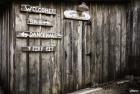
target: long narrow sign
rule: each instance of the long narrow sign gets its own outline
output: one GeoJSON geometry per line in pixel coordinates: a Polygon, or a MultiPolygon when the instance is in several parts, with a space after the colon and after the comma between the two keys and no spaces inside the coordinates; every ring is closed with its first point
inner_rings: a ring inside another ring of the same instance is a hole
{"type": "Polygon", "coordinates": [[[45,38],[52,39],[50,38],[55,39],[61,39],[62,37],[62,35],[57,33],[51,32],[32,32],[27,31],[23,32],[17,32],[16,35],[17,38],[45,38]]]}
{"type": "Polygon", "coordinates": [[[55,51],[55,47],[53,46],[46,46],[48,47],[40,46],[25,46],[27,47],[22,47],[22,51],[25,52],[54,52],[55,51]]]}
{"type": "Polygon", "coordinates": [[[29,25],[33,25],[46,26],[53,26],[52,23],[47,20],[38,19],[34,19],[28,18],[27,21],[28,26],[29,25]]]}
{"type": "Polygon", "coordinates": [[[56,9],[42,8],[38,6],[34,6],[22,4],[21,7],[21,11],[28,12],[37,13],[50,14],[55,15],[56,13],[56,9]]]}

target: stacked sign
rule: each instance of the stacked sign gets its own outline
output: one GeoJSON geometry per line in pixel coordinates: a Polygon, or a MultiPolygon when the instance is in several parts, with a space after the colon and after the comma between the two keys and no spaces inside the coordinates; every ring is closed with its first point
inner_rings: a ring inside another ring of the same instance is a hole
{"type": "MultiPolygon", "coordinates": [[[[62,37],[62,35],[54,32],[37,32],[23,31],[19,31],[16,33],[16,37],[19,38],[32,38],[36,39],[34,38],[53,39],[61,39],[62,37]]],[[[21,7],[21,11],[26,12],[35,13],[39,13],[51,15],[56,15],[56,9],[43,8],[38,6],[34,6],[22,4],[21,7]]],[[[22,51],[27,52],[53,52],[55,51],[55,47],[53,46],[24,46],[26,47],[22,47],[22,51]]],[[[43,26],[52,27],[53,26],[51,22],[52,21],[47,20],[39,19],[28,18],[27,20],[27,24],[30,25],[39,26],[43,26]]]]}

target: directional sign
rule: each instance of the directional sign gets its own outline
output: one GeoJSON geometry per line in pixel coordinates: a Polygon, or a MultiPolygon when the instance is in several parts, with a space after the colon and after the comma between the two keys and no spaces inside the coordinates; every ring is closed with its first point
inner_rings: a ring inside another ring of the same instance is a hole
{"type": "Polygon", "coordinates": [[[34,6],[22,4],[21,7],[21,11],[28,12],[37,13],[50,14],[55,15],[56,13],[56,9],[42,8],[38,6],[34,6]]]}
{"type": "Polygon", "coordinates": [[[31,38],[45,38],[52,39],[50,38],[55,39],[61,39],[62,37],[62,35],[57,33],[51,32],[32,32],[26,31],[24,32],[17,32],[16,35],[17,38],[28,38],[26,37],[31,38]]]}
{"type": "Polygon", "coordinates": [[[25,52],[54,52],[55,51],[55,47],[53,46],[46,46],[48,47],[40,46],[25,46],[27,47],[22,47],[22,51],[25,52]]]}
{"type": "Polygon", "coordinates": [[[87,21],[85,20],[90,20],[90,16],[89,13],[85,12],[80,13],[74,10],[66,10],[64,13],[64,17],[68,19],[77,20],[84,20],[87,21]]]}
{"type": "Polygon", "coordinates": [[[47,20],[37,19],[32,19],[28,18],[27,21],[28,26],[29,25],[33,25],[46,26],[53,26],[52,23],[47,20]]]}

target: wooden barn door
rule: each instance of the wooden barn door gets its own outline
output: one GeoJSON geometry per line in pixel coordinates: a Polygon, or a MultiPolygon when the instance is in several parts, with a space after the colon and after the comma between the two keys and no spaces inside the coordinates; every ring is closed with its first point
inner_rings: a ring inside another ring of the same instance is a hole
{"type": "MultiPolygon", "coordinates": [[[[62,27],[63,35],[63,56],[62,67],[61,67],[63,71],[62,72],[62,89],[63,93],[69,92],[82,88],[89,86],[90,86],[91,78],[91,68],[90,61],[91,53],[90,49],[91,45],[90,46],[91,38],[91,26],[90,21],[81,21],[69,19],[63,19],[62,22],[63,23],[61,27],[62,27]]],[[[69,9],[76,10],[78,3],[66,3],[65,1],[64,5],[62,2],[62,11],[69,10],[69,9]]],[[[63,15],[62,18],[64,18],[63,15]]]]}

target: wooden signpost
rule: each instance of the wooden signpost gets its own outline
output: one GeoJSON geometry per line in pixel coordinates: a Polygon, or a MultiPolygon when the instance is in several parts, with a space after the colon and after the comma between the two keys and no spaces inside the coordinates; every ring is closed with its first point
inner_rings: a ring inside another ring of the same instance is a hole
{"type": "Polygon", "coordinates": [[[48,47],[40,46],[25,46],[27,47],[22,47],[22,51],[25,52],[54,52],[55,51],[55,47],[53,46],[46,46],[48,47]]]}
{"type": "Polygon", "coordinates": [[[38,13],[48,14],[55,15],[56,13],[56,9],[42,8],[38,6],[34,6],[22,4],[21,7],[21,11],[27,12],[38,13]]]}
{"type": "Polygon", "coordinates": [[[84,12],[80,13],[74,10],[67,10],[65,11],[64,12],[64,17],[68,19],[77,20],[81,20],[86,21],[90,20],[90,15],[86,12],[84,12]]]}
{"type": "Polygon", "coordinates": [[[26,31],[24,32],[17,32],[16,35],[17,38],[28,38],[26,37],[31,38],[45,38],[52,39],[50,38],[55,39],[61,39],[62,37],[62,35],[57,33],[51,32],[32,32],[26,31]]]}
{"type": "Polygon", "coordinates": [[[34,19],[28,18],[27,21],[28,26],[29,25],[33,25],[46,26],[53,26],[52,23],[46,20],[38,19],[34,19]]]}

